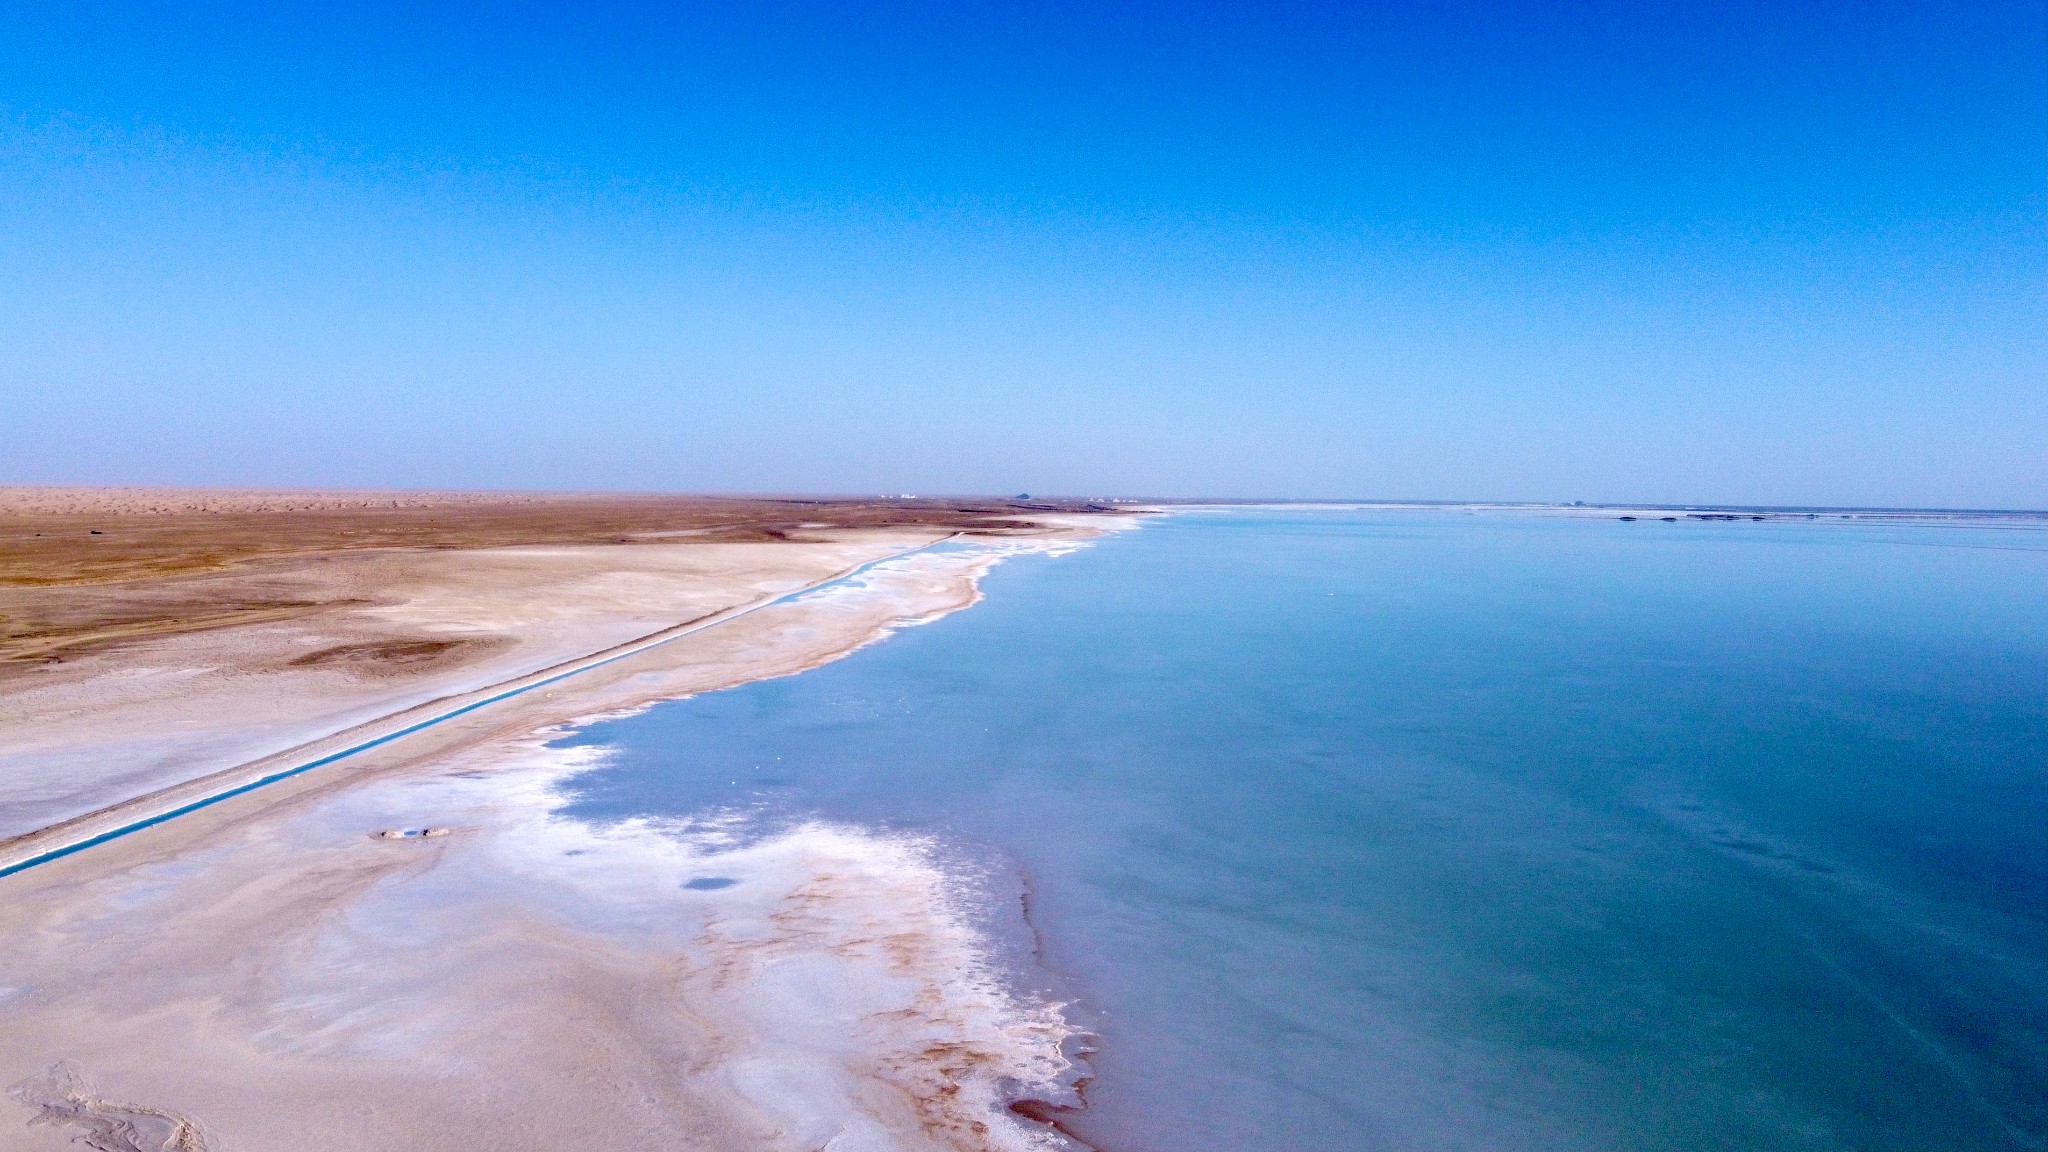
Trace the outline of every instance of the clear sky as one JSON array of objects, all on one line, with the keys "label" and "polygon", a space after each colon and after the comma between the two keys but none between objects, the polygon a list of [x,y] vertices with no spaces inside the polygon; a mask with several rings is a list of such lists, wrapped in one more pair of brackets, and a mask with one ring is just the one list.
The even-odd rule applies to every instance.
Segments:
[{"label": "clear sky", "polygon": [[284,485],[1402,497],[2048,507],[2048,32],[2041,3],[1645,3],[1606,4],[891,5],[66,5],[0,5],[0,480]]}]

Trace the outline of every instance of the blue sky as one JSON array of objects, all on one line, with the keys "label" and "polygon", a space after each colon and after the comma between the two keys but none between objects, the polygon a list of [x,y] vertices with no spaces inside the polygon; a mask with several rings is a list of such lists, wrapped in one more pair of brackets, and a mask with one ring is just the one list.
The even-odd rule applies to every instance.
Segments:
[{"label": "blue sky", "polygon": [[1414,497],[2048,507],[2048,33],[2041,5],[1630,5],[756,6],[8,6],[0,28],[0,479],[366,486]]}]

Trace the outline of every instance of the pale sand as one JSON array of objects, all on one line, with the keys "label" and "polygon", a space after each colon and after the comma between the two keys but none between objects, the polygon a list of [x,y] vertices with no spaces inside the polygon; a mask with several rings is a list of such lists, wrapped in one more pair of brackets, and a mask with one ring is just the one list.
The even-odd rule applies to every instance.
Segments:
[{"label": "pale sand", "polygon": [[[817,665],[904,624],[966,606],[995,551],[908,556],[857,583],[757,612],[0,882],[0,1083],[17,1087],[14,1119],[0,1118],[0,1148],[60,1148],[79,1135],[106,1147],[306,1148],[1025,1147],[1055,1139],[1002,1107],[1018,1094],[1058,1098],[1072,1072],[1057,1011],[1013,992],[989,968],[977,894],[918,843],[850,828],[811,827],[742,847],[720,842],[719,828],[590,827],[549,815],[556,784],[578,766],[573,753],[541,747],[536,733],[579,718]],[[12,733],[70,723],[106,748],[152,747],[166,779],[186,779],[247,751],[387,706],[545,664],[562,654],[801,583],[937,534],[865,531],[826,544],[694,545],[670,557],[636,544],[632,569],[578,550],[507,550],[491,579],[438,578],[402,594],[369,567],[343,578],[381,589],[364,629],[493,626],[503,639],[457,680],[356,683],[333,669],[268,668],[266,672],[55,676],[28,708],[0,717]],[[71,811],[119,793],[118,779],[102,772],[68,795]],[[168,717],[198,720],[206,739],[152,736]],[[226,641],[204,633],[155,641],[180,655]],[[451,827],[453,835],[382,840],[376,832]],[[682,886],[707,874],[738,882],[699,891]],[[195,715],[178,716],[191,691],[207,691]],[[1052,536],[990,548],[1060,546]]]}]

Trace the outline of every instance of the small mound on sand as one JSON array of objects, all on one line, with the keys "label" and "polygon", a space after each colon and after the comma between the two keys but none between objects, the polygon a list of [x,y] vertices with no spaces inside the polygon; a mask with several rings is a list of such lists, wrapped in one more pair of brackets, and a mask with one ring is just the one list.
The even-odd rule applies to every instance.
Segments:
[{"label": "small mound on sand", "polygon": [[491,640],[462,638],[458,639],[410,639],[344,644],[306,653],[288,662],[294,667],[337,667],[364,670],[384,668],[414,668],[436,662],[460,649],[473,649],[496,646]]}]

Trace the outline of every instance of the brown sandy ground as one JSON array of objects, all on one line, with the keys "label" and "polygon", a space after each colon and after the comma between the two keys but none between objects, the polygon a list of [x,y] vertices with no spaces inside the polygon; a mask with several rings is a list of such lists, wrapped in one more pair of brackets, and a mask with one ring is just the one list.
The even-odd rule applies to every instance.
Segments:
[{"label": "brown sandy ground", "polygon": [[[1043,1080],[1060,1061],[1058,1021],[991,991],[939,875],[914,847],[827,829],[723,856],[654,829],[566,853],[591,862],[581,890],[529,869],[534,842],[565,834],[518,760],[541,754],[535,734],[570,720],[817,665],[908,622],[967,606],[992,555],[915,554],[854,588],[749,614],[340,762],[0,881],[0,1114],[0,1149],[178,1149],[991,1148],[1048,1146],[1049,1136],[1002,1110],[1001,1085]],[[166,517],[123,552],[75,542],[32,564],[9,552],[7,597],[43,622],[30,641],[77,635],[0,674],[0,790],[17,829],[180,780],[398,708],[529,672],[965,530],[1009,547],[1052,547],[1092,532],[1076,509],[864,504],[791,516],[764,500],[751,521],[723,501],[423,498],[394,510],[419,519],[345,539],[322,505],[206,511],[201,498],[156,514],[90,494],[56,510],[24,500],[11,532]],[[187,518],[244,516],[239,536],[198,560],[172,543],[207,539]],[[260,613],[286,599],[304,614],[182,627],[196,606]],[[680,880],[707,866],[745,880],[729,891],[694,892]],[[382,827],[455,825],[442,839],[378,840]],[[140,617],[168,625],[110,637],[92,623]],[[583,514],[616,517],[592,540]],[[381,518],[342,499],[338,517]]]},{"label": "brown sandy ground", "polygon": [[333,603],[292,597],[272,587],[190,579],[264,568],[274,570],[367,551],[467,550],[526,545],[643,544],[681,539],[704,543],[767,542],[828,538],[831,530],[926,530],[998,533],[1036,530],[1038,515],[1109,510],[1086,502],[884,499],[880,500],[499,493],[356,493],[0,486],[0,676],[13,668],[153,636],[304,615]]}]

